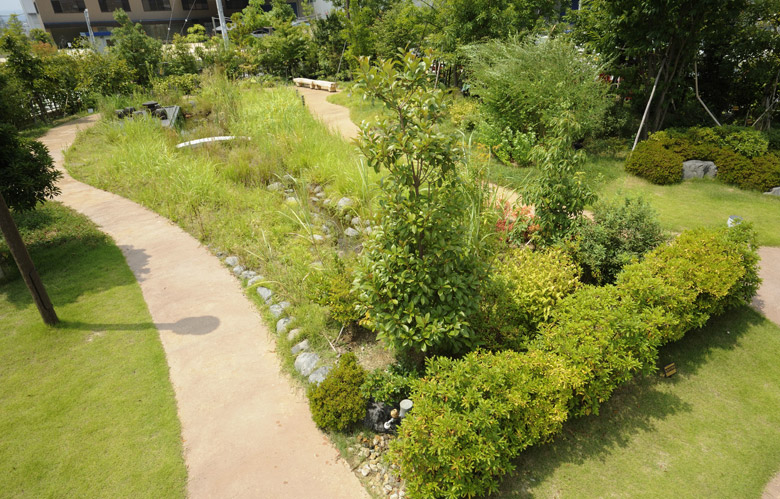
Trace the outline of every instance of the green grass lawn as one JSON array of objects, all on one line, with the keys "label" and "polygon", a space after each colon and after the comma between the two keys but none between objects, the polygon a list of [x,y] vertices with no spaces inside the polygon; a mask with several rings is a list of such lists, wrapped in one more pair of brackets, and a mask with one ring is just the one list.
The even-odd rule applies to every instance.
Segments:
[{"label": "green grass lawn", "polygon": [[[747,191],[709,179],[696,179],[669,186],[655,185],[623,171],[623,160],[615,157],[590,156],[584,166],[585,177],[600,199],[609,199],[617,197],[643,197],[658,213],[663,227],[668,230],[678,232],[701,226],[725,225],[729,216],[737,215],[754,224],[757,231],[759,244],[767,246],[780,246],[780,198],[752,191]],[[490,181],[516,189],[535,177],[537,173],[536,168],[518,168],[499,164],[495,161],[490,164]]]},{"label": "green grass lawn", "polygon": [[689,333],[684,339],[661,349],[660,364],[675,362],[679,373],[670,379],[653,376],[640,378],[618,390],[601,409],[601,413],[568,422],[553,442],[525,450],[516,462],[517,472],[503,482],[499,497],[659,497],[670,494],[679,497],[759,497],[769,479],[780,470],[780,356],[780,328],[750,309],[743,308],[711,321],[705,328]]},{"label": "green grass lawn", "polygon": [[338,93],[328,96],[326,101],[346,107],[350,110],[350,118],[353,123],[360,125],[364,120],[369,122],[376,121],[377,118],[387,112],[382,102],[376,99],[364,99],[362,93],[354,91],[350,88],[346,88]]},{"label": "green grass lawn", "polygon": [[5,260],[5,271],[12,269],[0,285],[0,495],[4,497],[184,497],[186,473],[182,455],[181,432],[164,352],[138,285],[118,248],[87,219],[55,203],[48,203],[33,212],[16,215],[17,223],[61,321],[57,327],[45,327],[17,270],[9,265],[10,255],[0,239],[0,256]]}]

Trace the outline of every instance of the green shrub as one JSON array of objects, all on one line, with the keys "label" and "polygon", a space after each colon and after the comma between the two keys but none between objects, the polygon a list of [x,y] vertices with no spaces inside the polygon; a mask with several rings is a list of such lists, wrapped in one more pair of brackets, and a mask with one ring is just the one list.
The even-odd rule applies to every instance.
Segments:
[{"label": "green shrub", "polygon": [[365,245],[363,260],[356,273],[356,282],[366,314],[365,324],[377,331],[378,336],[409,356],[419,359],[432,352],[462,352],[472,348],[476,339],[470,322],[479,308],[478,292],[485,266],[477,256],[478,242],[471,238],[466,186],[459,176],[458,163],[461,157],[455,136],[442,132],[439,126],[446,110],[444,93],[429,81],[429,70],[433,61],[430,54],[420,58],[408,52],[402,61],[382,61],[372,66],[366,58],[360,59],[359,82],[368,95],[381,100],[395,115],[391,118],[382,118],[375,124],[363,123],[360,145],[369,166],[377,172],[387,170],[381,203],[381,224]]},{"label": "green shrub", "polygon": [[363,397],[394,406],[398,405],[400,401],[410,396],[414,382],[421,376],[415,371],[411,370],[407,370],[397,364],[393,364],[386,368],[378,368],[368,373],[364,382],[361,387],[361,393]]},{"label": "green shrub", "polygon": [[425,378],[415,384],[412,396],[414,407],[400,427],[400,437],[391,444],[391,455],[400,467],[410,497],[423,498],[450,497],[471,497],[497,490],[497,478],[513,470],[512,459],[526,447],[545,440],[558,431],[567,417],[567,405],[571,396],[571,386],[579,384],[561,357],[537,351],[525,354],[504,351],[497,353],[472,352],[460,360],[444,358],[429,359]]},{"label": "green shrub", "polygon": [[633,377],[639,371],[648,371],[654,367],[660,340],[658,329],[643,316],[640,306],[633,300],[621,295],[620,291],[611,284],[603,287],[585,286],[562,300],[555,309],[551,323],[543,328],[538,339],[531,347],[568,359],[577,377],[586,381],[573,388],[572,411],[573,415],[598,414],[600,405],[608,399],[616,388]]},{"label": "green shrub", "polygon": [[762,132],[750,127],[744,127],[728,126],[724,127],[716,128],[719,138],[718,145],[732,150],[747,157],[752,158],[766,154],[769,143],[768,139]]},{"label": "green shrub", "polygon": [[625,164],[625,171],[646,179],[655,184],[664,185],[682,182],[682,164],[683,160],[681,156],[667,149],[658,141],[645,141],[637,145],[636,149],[631,153]]},{"label": "green shrub", "polygon": [[768,150],[775,151],[780,151],[780,128],[774,128],[764,132],[768,142]]},{"label": "green shrub", "polygon": [[318,304],[328,307],[331,318],[340,324],[347,325],[358,322],[362,317],[358,295],[353,289],[354,271],[352,266],[348,266],[345,260],[335,255],[333,265],[328,267],[317,274],[316,279],[316,294],[313,298]]},{"label": "green shrub", "polygon": [[532,131],[524,132],[512,130],[510,127],[506,126],[502,128],[488,120],[482,120],[477,123],[477,136],[479,141],[488,145],[497,159],[506,164],[513,164],[519,166],[527,166],[531,165],[530,151],[536,143],[536,134]]},{"label": "green shrub", "polygon": [[354,353],[349,352],[341,356],[336,365],[319,385],[312,385],[308,392],[309,404],[313,420],[320,428],[335,430],[343,430],[364,418],[366,409],[367,401],[360,392],[360,388],[365,380],[366,373],[359,364]]},{"label": "green shrub", "polygon": [[777,167],[776,157],[772,155],[751,159],[723,147],[715,156],[714,161],[718,169],[717,177],[720,181],[738,186],[745,189],[765,191],[779,184],[780,180],[780,171]]},{"label": "green shrub", "polygon": [[529,37],[525,39],[495,40],[468,46],[462,49],[467,58],[468,79],[472,85],[472,93],[482,98],[485,112],[499,131],[507,127],[514,132],[530,133],[541,139],[550,132],[561,110],[568,110],[580,127],[580,135],[573,140],[596,133],[609,104],[607,97],[608,86],[598,77],[601,70],[592,58],[584,54],[561,36],[544,40]]},{"label": "green shrub", "polygon": [[158,98],[167,98],[176,97],[184,95],[193,94],[199,86],[199,76],[196,74],[173,74],[161,78],[157,78],[152,81],[153,91]]},{"label": "green shrub", "polygon": [[593,221],[585,219],[576,231],[576,241],[574,252],[575,259],[583,268],[584,281],[598,284],[613,283],[618,272],[627,264],[653,249],[665,240],[657,215],[645,200],[627,198],[622,201],[601,202],[593,207]]},{"label": "green shrub", "polygon": [[8,206],[15,211],[24,211],[34,209],[36,205],[59,194],[60,190],[56,183],[62,175],[53,165],[53,161],[46,147],[41,142],[20,138],[14,126],[0,123],[0,191]]},{"label": "green shrub", "polygon": [[465,131],[470,131],[474,129],[481,120],[480,112],[481,114],[480,105],[476,99],[464,98],[455,99],[450,108],[450,118],[454,125],[458,128]]},{"label": "green shrub", "polygon": [[482,299],[479,329],[482,333],[484,345],[491,349],[499,349],[506,348],[519,349],[530,333],[536,330],[539,324],[548,320],[556,303],[576,290],[579,285],[579,269],[566,253],[559,249],[550,249],[535,251],[524,249],[513,249],[500,256],[491,276],[491,285],[486,287],[486,292]]},{"label": "green shrub", "polygon": [[755,250],[750,227],[743,227],[734,232],[730,229],[697,229],[684,232],[670,244],[661,246],[648,254],[642,262],[629,265],[617,277],[616,284],[624,294],[652,311],[645,316],[661,330],[661,343],[679,340],[689,330],[703,326],[710,317],[722,313],[726,308],[741,304],[747,304],[755,293],[760,281],[757,277]]}]

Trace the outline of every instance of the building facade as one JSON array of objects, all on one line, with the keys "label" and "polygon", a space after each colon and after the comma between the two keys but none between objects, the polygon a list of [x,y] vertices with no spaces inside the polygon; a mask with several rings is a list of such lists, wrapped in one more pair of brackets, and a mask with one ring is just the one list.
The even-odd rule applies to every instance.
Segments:
[{"label": "building facade", "polygon": [[[87,32],[84,10],[88,9],[89,17],[93,31],[104,34],[117,25],[113,18],[113,12],[120,8],[126,11],[133,22],[140,23],[149,35],[162,40],[171,40],[176,33],[186,34],[186,29],[194,24],[204,25],[209,33],[218,24],[216,0],[21,0],[26,11],[31,10],[38,18],[45,29],[51,33],[56,43],[62,47]],[[226,17],[242,10],[248,5],[248,0],[222,0],[224,12]],[[299,0],[289,2],[296,14],[300,12]],[[270,11],[271,7],[267,0],[266,5]]]}]

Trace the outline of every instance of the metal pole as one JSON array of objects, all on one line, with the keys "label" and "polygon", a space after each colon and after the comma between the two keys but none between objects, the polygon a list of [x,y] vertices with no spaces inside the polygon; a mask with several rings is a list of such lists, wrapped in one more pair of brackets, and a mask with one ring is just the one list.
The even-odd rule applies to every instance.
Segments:
[{"label": "metal pole", "polygon": [[90,20],[89,16],[88,9],[84,8],[84,14],[88,30],[90,42],[91,43],[94,48],[95,46],[95,39]]},{"label": "metal pole", "polygon": [[49,325],[54,325],[58,323],[58,318],[53,306],[30,257],[4,199],[0,193],[0,229],[26,285],[29,290],[44,322]]},{"label": "metal pole", "polygon": [[228,47],[229,41],[227,33],[227,25],[226,25],[222,2],[221,0],[216,0],[217,7],[220,25],[222,35],[224,43],[226,48]]}]

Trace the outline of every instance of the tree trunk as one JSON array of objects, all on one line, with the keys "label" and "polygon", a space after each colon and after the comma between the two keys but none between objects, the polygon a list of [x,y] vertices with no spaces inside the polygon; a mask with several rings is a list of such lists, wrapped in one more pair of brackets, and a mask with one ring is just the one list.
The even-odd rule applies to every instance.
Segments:
[{"label": "tree trunk", "polygon": [[4,199],[0,193],[0,229],[23,278],[30,292],[44,322],[49,325],[54,325],[59,322],[53,306],[30,257]]}]

